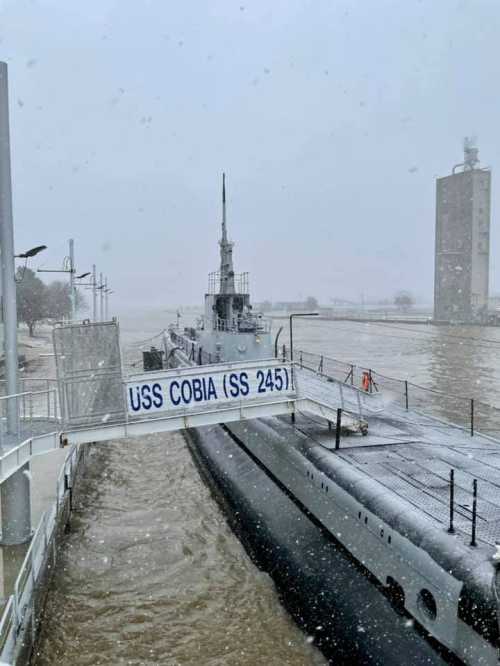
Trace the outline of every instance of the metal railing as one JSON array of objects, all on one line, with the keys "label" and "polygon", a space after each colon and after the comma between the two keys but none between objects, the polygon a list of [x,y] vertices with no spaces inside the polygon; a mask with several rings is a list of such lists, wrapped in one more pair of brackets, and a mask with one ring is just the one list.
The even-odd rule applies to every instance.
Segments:
[{"label": "metal railing", "polygon": [[[21,437],[26,439],[50,430],[53,423],[59,422],[60,416],[58,393],[56,385],[52,384],[53,388],[21,392],[13,395],[0,395],[0,449],[15,445]],[[13,402],[16,409],[12,410],[17,416],[15,423],[8,421],[9,408],[11,407]],[[47,384],[48,380],[44,380],[42,386]]]},{"label": "metal railing", "polygon": [[[299,365],[346,383],[359,387],[366,385],[368,392],[384,392],[386,398],[403,407],[445,421],[447,426],[453,425],[466,430],[473,436],[477,431],[486,436],[500,433],[500,408],[474,398],[423,386],[411,381],[389,376],[367,367],[339,360],[331,357],[294,348],[293,357]],[[287,361],[290,357],[290,350],[284,344],[280,355]]]},{"label": "metal railing", "polygon": [[[173,349],[172,345],[183,351],[189,361],[198,365],[202,365],[220,362],[224,360],[215,352],[207,352],[197,340],[194,340],[178,332],[173,328],[168,330],[170,340],[167,339],[167,348],[170,341],[170,350],[166,349],[166,360]],[[271,322],[263,317],[260,321],[259,328],[254,332],[259,333],[265,333],[270,330]],[[236,333],[239,331],[231,331]]]},{"label": "metal railing", "polygon": [[68,454],[61,468],[57,481],[55,502],[43,515],[35,532],[15,582],[13,592],[9,598],[0,620],[0,659],[10,662],[14,656],[15,645],[21,631],[30,625],[33,637],[43,606],[43,592],[41,583],[47,574],[49,561],[56,559],[56,541],[58,528],[71,501],[73,484],[77,471],[81,453],[83,448],[74,446]]},{"label": "metal railing", "polygon": [[[249,272],[242,272],[244,273],[234,274],[234,289],[237,294],[249,294]],[[208,294],[214,295],[222,292],[221,285],[221,275],[220,271],[214,271],[208,274]]]},{"label": "metal railing", "polygon": [[256,333],[266,333],[270,332],[272,324],[271,320],[259,314],[252,314],[239,317],[234,317],[230,320],[221,318],[215,318],[211,324],[214,330],[232,333],[243,333],[247,332]]}]

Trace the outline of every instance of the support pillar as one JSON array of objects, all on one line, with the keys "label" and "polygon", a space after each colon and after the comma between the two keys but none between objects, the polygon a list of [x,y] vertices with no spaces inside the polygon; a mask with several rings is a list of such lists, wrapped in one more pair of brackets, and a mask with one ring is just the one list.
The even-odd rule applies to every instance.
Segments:
[{"label": "support pillar", "polygon": [[[7,63],[0,62],[0,252],[2,287],[2,299],[4,330],[4,345],[6,380],[6,393],[13,395],[18,393],[17,307],[16,302],[16,294],[11,181],[8,88]],[[29,465],[25,465],[0,486],[1,508],[2,542],[6,544],[17,544],[27,541],[31,536],[31,514]],[[17,399],[8,400],[6,419],[6,435],[3,441],[3,447],[19,443],[20,438],[19,425],[19,408]]]},{"label": "support pillar", "polygon": [[32,534],[31,523],[31,506],[30,497],[31,493],[29,464],[26,464],[1,485],[1,512],[2,534],[1,546],[7,546],[14,545],[23,543],[29,540]]}]

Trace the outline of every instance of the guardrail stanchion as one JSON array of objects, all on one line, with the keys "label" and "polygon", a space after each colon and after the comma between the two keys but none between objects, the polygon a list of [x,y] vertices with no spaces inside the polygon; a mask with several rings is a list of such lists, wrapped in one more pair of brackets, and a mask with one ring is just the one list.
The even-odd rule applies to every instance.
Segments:
[{"label": "guardrail stanchion", "polygon": [[31,437],[33,437],[33,394],[32,391],[29,395],[29,413],[30,429]]},{"label": "guardrail stanchion", "polygon": [[336,420],[335,445],[335,450],[338,450],[340,447],[340,439],[341,427],[342,409],[338,407],[337,411]]},{"label": "guardrail stanchion", "polygon": [[454,523],[453,525],[454,519],[454,469],[450,469],[449,486],[449,508],[450,512],[448,533],[453,534],[455,530],[454,529]]},{"label": "guardrail stanchion", "polygon": [[477,510],[477,479],[473,479],[473,496],[472,519],[472,529],[470,546],[474,547],[477,546],[476,537]]},{"label": "guardrail stanchion", "polygon": [[408,382],[406,379],[404,383],[405,387],[405,409],[408,410],[409,408],[409,401],[408,386]]},{"label": "guardrail stanchion", "polygon": [[474,436],[474,399],[470,399],[470,433],[471,437]]}]

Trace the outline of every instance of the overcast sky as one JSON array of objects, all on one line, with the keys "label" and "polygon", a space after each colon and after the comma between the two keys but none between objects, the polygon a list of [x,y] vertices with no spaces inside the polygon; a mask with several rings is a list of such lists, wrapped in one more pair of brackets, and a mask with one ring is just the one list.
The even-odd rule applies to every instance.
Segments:
[{"label": "overcast sky", "polygon": [[435,198],[435,180],[462,159],[462,137],[476,134],[482,165],[493,167],[491,291],[500,291],[497,166],[500,153],[500,3],[496,0],[237,0],[85,0],[0,0],[0,58],[9,64],[15,231],[16,247],[21,250],[43,242],[49,249],[34,266],[60,267],[68,238],[75,237],[78,270],[89,270],[93,262],[108,274],[119,310],[140,304],[157,307],[202,302],[208,272],[218,267],[221,173],[227,171],[228,223],[237,271],[250,271],[253,300],[302,298],[312,294],[326,304],[335,295],[355,300],[390,297],[400,288],[411,289],[420,300],[432,301]]}]

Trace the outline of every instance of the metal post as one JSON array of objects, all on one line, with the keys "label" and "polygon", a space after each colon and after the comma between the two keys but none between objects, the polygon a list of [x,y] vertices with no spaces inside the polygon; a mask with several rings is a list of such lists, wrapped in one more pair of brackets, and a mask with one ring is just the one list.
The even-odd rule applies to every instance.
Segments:
[{"label": "metal post", "polygon": [[477,510],[477,481],[475,478],[473,481],[473,497],[472,520],[472,529],[471,540],[470,545],[474,547],[477,546],[476,537],[476,532]]},{"label": "metal post", "polygon": [[101,271],[100,276],[99,284],[100,298],[100,322],[104,321],[104,294],[103,290],[104,286],[103,279],[103,275]]},{"label": "metal post", "polygon": [[448,532],[453,535],[454,531],[454,527],[453,523],[454,519],[454,471],[452,468],[450,471],[449,489],[450,491],[450,504],[449,508],[450,510],[449,525]]},{"label": "metal post", "polygon": [[337,411],[336,422],[335,443],[335,448],[337,451],[340,447],[340,441],[341,425],[342,409],[338,407]]},{"label": "metal post", "polygon": [[108,318],[109,310],[109,294],[107,278],[106,276],[105,281],[105,285],[104,290],[105,294],[105,320],[108,321],[109,317]]},{"label": "metal post", "polygon": [[471,437],[474,436],[474,399],[470,399],[470,433]]},{"label": "metal post", "polygon": [[370,395],[373,391],[372,382],[372,370],[370,369],[368,370],[369,376],[369,391]]},{"label": "metal post", "polygon": [[407,411],[409,407],[408,384],[408,382],[406,379],[404,383],[405,385],[405,407]]},{"label": "metal post", "polygon": [[[293,364],[293,318],[296,317],[317,316],[319,313],[292,313],[289,317],[289,325],[290,347],[290,358],[292,378],[292,390],[294,387],[294,380],[293,375],[294,371]],[[291,415],[291,422],[295,424],[295,411]]]},{"label": "metal post", "polygon": [[[17,315],[15,274],[10,156],[9,112],[8,95],[8,76],[6,63],[0,62],[0,238],[3,316],[4,324],[4,346],[7,395],[18,393]],[[24,542],[31,537],[30,483],[27,464],[2,484],[0,489],[2,534],[3,544],[16,544]],[[18,402],[15,398],[7,401],[7,433],[19,438],[19,421]]]},{"label": "metal post", "polygon": [[97,288],[96,267],[95,263],[92,268],[92,287],[93,309],[93,321],[96,322],[97,320]]},{"label": "metal post", "polygon": [[[11,176],[10,167],[10,149],[7,64],[0,62],[0,238],[4,335],[4,346],[6,373],[6,395],[18,394],[18,360],[17,337],[17,317],[13,226]],[[7,427],[9,434],[18,434],[18,409],[17,400],[9,400],[7,410]]]},{"label": "metal post", "polygon": [[75,278],[75,271],[74,248],[74,240],[70,238],[69,243],[69,258],[70,266],[69,270],[70,288],[71,315],[71,321],[75,320],[76,312],[76,301]]}]

